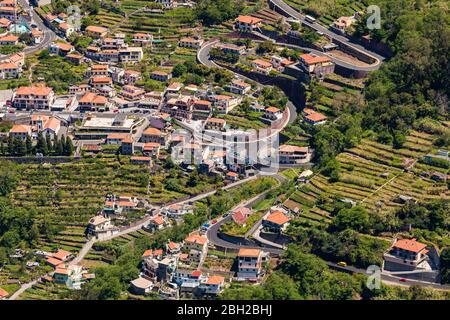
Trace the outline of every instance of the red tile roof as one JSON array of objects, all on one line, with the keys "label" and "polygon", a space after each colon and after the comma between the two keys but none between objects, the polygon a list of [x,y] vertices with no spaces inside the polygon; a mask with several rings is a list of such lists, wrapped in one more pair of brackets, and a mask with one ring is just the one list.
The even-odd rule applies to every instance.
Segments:
[{"label": "red tile roof", "polygon": [[241,248],[238,253],[238,257],[259,257],[260,253],[261,255],[261,250],[259,249],[253,249]]},{"label": "red tile roof", "polygon": [[426,244],[421,243],[417,241],[414,239],[409,240],[407,239],[398,239],[394,245],[395,248],[397,248],[409,251],[418,253],[419,252],[426,248]]},{"label": "red tile roof", "polygon": [[263,21],[262,20],[262,19],[250,16],[239,16],[236,20],[239,22],[249,24],[257,24]]},{"label": "red tile roof", "polygon": [[283,225],[291,220],[290,219],[290,218],[286,216],[283,212],[279,211],[274,211],[268,216],[267,216],[266,220],[275,224],[279,225]]}]

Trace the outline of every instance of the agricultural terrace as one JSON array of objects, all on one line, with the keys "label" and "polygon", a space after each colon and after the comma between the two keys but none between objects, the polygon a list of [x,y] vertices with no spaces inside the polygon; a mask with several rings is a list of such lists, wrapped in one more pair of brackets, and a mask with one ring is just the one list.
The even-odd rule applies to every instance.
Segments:
[{"label": "agricultural terrace", "polygon": [[[35,208],[38,213],[38,218],[46,221],[59,232],[53,239],[44,238],[40,239],[38,247],[43,250],[50,250],[57,247],[73,252],[77,252],[85,242],[84,233],[88,220],[102,208],[106,194],[111,193],[119,195],[129,194],[147,199],[152,203],[163,203],[194,194],[200,193],[222,184],[222,180],[198,178],[183,174],[181,170],[174,168],[164,175],[159,171],[150,173],[148,169],[142,166],[130,164],[129,157],[125,157],[113,155],[106,155],[93,159],[84,159],[70,163],[54,164],[28,164],[20,165],[20,182],[16,190],[12,195],[15,206],[27,208]],[[127,222],[139,219],[144,213],[139,212],[127,214]],[[188,182],[192,187],[187,186]]]},{"label": "agricultural terrace", "polygon": [[286,0],[285,2],[291,6],[308,14],[318,17],[319,21],[326,25],[330,25],[338,18],[342,16],[351,16],[358,12],[364,11],[367,6],[369,1],[365,0]]},{"label": "agricultural terrace", "polygon": [[[163,248],[164,243],[170,240],[178,242],[182,240],[191,232],[200,226],[210,218],[224,213],[245,199],[249,199],[260,193],[270,189],[277,185],[277,181],[271,177],[262,177],[225,191],[219,191],[215,194],[196,202],[194,214],[186,217],[183,223],[175,225],[169,228],[151,233],[141,230],[117,237],[109,241],[96,243],[81,262],[80,264],[98,274],[95,269],[109,270],[122,268],[123,264],[131,261],[132,266],[124,267],[128,274],[138,274],[138,263],[134,264],[134,261],[140,261],[143,252],[150,248]],[[62,299],[69,298],[69,292],[66,286],[48,283],[39,283],[26,290],[19,298],[24,300],[28,299],[32,300],[47,299]],[[211,270],[218,270],[227,271],[233,262],[234,254],[226,254],[212,250],[205,261],[204,268]],[[128,287],[128,280],[122,280],[124,287]],[[129,295],[133,298],[137,296]]]},{"label": "agricultural terrace", "polygon": [[[426,202],[438,199],[450,199],[450,194],[446,184],[436,182],[427,178],[419,177],[418,174],[425,171],[438,171],[442,169],[415,162],[431,150],[433,141],[436,137],[432,135],[415,131],[411,131],[406,138],[407,141],[402,148],[396,149],[364,138],[360,145],[338,155],[337,160],[340,166],[338,182],[330,182],[329,178],[321,174],[317,174],[306,184],[299,185],[298,190],[289,197],[301,208],[300,219],[308,220],[314,224],[329,223],[334,201],[340,199],[348,199],[361,204],[371,212],[384,213],[391,212],[402,205],[393,201],[400,195],[413,197],[420,202]],[[416,163],[410,172],[403,170],[404,159],[410,159],[409,164]]]}]

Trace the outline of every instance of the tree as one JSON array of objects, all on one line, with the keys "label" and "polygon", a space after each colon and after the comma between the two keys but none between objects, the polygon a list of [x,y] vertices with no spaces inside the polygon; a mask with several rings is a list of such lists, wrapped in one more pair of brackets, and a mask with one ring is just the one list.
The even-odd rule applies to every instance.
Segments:
[{"label": "tree", "polygon": [[36,146],[36,152],[38,153],[42,153],[45,157],[48,153],[48,147],[45,139],[42,133],[43,132],[39,132]]},{"label": "tree", "polygon": [[26,154],[29,155],[33,153],[33,147],[31,138],[27,133],[26,141],[25,146],[26,144]]},{"label": "tree", "polygon": [[261,43],[257,46],[256,53],[261,54],[273,52],[274,48],[274,44],[270,41],[265,41]]},{"label": "tree", "polygon": [[440,265],[441,283],[450,283],[450,247],[447,247],[442,250],[440,257]]},{"label": "tree", "polygon": [[74,147],[72,141],[70,137],[66,136],[65,139],[63,137],[64,143],[64,152],[63,150],[64,155],[69,156],[73,155],[74,149]]},{"label": "tree", "polygon": [[186,73],[187,72],[187,68],[185,64],[178,64],[173,68],[172,73],[174,77],[179,77]]},{"label": "tree", "polygon": [[366,210],[362,207],[354,207],[350,209],[344,209],[340,210],[334,219],[331,227],[337,230],[341,230],[350,229],[360,232],[366,230],[369,224],[369,216]]},{"label": "tree", "polygon": [[244,6],[242,1],[236,0],[199,0],[196,5],[194,9],[194,15],[204,24],[208,26],[219,24],[227,20],[235,18],[242,11]]},{"label": "tree", "polygon": [[47,133],[45,138],[47,147],[48,153],[51,153],[53,151],[53,147],[50,135],[51,134]]}]

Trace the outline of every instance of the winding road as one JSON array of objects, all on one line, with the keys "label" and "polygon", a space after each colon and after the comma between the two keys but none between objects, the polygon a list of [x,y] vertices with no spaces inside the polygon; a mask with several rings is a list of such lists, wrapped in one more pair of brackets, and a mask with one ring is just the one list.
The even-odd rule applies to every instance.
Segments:
[{"label": "winding road", "polygon": [[[332,56],[328,55],[337,64],[350,69],[361,71],[373,71],[378,69],[385,58],[378,54],[365,48],[364,46],[354,43],[350,39],[327,28],[316,22],[312,23],[307,21],[303,15],[295,9],[290,6],[282,0],[269,0],[269,4],[288,16],[298,20],[303,24],[318,32],[322,33],[339,45],[346,46],[376,61],[371,66],[356,66]],[[318,53],[325,54],[322,52],[316,52]]]}]

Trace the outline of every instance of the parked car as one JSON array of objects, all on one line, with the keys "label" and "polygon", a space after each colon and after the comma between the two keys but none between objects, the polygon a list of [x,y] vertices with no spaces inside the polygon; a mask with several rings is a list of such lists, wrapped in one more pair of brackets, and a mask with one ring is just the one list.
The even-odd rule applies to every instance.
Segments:
[{"label": "parked car", "polygon": [[347,267],[347,263],[342,261],[340,262],[338,262],[337,265],[343,267]]},{"label": "parked car", "polygon": [[400,278],[399,281],[402,282],[406,282],[408,281],[404,278]]}]

